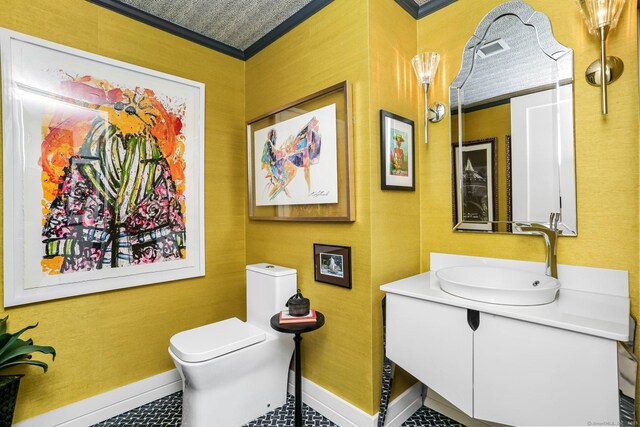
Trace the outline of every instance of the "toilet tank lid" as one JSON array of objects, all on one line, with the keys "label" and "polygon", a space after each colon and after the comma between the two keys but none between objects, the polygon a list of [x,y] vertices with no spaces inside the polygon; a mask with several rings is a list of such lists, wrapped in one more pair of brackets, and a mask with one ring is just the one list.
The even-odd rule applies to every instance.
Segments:
[{"label": "toilet tank lid", "polygon": [[298,272],[294,269],[285,267],[267,263],[259,263],[257,264],[247,265],[246,268],[247,270],[267,275],[276,277],[292,275]]},{"label": "toilet tank lid", "polygon": [[173,336],[170,340],[170,349],[177,357],[186,362],[199,362],[215,358],[265,340],[266,336],[264,331],[252,325],[241,321],[236,317],[181,332]]}]

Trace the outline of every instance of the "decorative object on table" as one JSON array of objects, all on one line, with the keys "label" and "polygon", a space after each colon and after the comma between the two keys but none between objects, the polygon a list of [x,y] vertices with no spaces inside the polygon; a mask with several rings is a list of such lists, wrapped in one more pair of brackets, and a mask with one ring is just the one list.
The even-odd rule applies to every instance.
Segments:
[{"label": "decorative object on table", "polygon": [[428,144],[428,132],[429,110],[433,108],[434,114],[434,122],[439,121],[444,117],[443,113],[438,115],[437,112],[445,109],[444,106],[440,107],[437,103],[430,107],[428,103],[428,94],[429,88],[435,77],[441,56],[435,52],[424,52],[417,55],[411,60],[418,82],[423,86],[424,94],[424,143]]},{"label": "decorative object on table", "polygon": [[288,307],[288,314],[292,316],[308,316],[310,309],[310,302],[308,298],[304,298],[299,288],[296,293],[296,294],[290,297],[286,303],[286,307]]},{"label": "decorative object on table", "polygon": [[380,109],[381,141],[381,188],[384,190],[404,190],[415,191],[415,163],[414,140],[414,123],[413,121]]},{"label": "decorative object on table", "polygon": [[[495,147],[497,137],[478,140],[462,142],[462,157],[459,152],[460,146],[456,143],[452,145],[452,166],[453,218],[454,229],[459,231],[480,230],[495,231],[495,222],[497,218],[498,208],[497,204],[496,153]],[[464,188],[464,192],[459,192],[460,188]]]},{"label": "decorative object on table", "polygon": [[[11,333],[7,332],[7,327],[8,315],[0,320],[0,371],[16,366],[25,365],[32,365],[41,367],[46,373],[48,369],[47,363],[37,360],[33,360],[31,353],[38,352],[45,354],[51,354],[54,360],[56,353],[54,348],[50,346],[44,346],[34,345],[32,339],[23,340],[19,338],[25,331],[35,328],[38,324],[28,326],[15,333]],[[10,426],[12,422],[17,396],[21,374],[8,375],[0,376],[0,426]]]},{"label": "decorative object on table", "polygon": [[352,284],[351,273],[351,247],[342,246],[319,244],[314,245],[314,273],[315,281],[331,284],[351,289]]},{"label": "decorative object on table", "polygon": [[317,315],[315,310],[311,309],[306,315],[301,315],[299,316],[293,315],[289,312],[285,311],[281,311],[279,316],[279,320],[280,324],[305,323],[313,323],[317,321]]},{"label": "decorative object on table", "polygon": [[351,141],[350,87],[345,81],[298,100],[247,122],[249,219],[301,221],[355,221],[353,174],[353,161]]},{"label": "decorative object on table", "polygon": [[[589,65],[585,73],[586,80],[592,85],[601,87],[602,115],[608,115],[607,94],[607,85],[613,82],[619,78],[623,71],[624,67],[623,61],[618,57],[606,55],[606,40],[610,31],[616,28],[621,13],[625,4],[625,0],[576,0],[576,2],[590,34],[598,36],[600,41],[600,58]],[[604,73],[602,64],[604,64]]]},{"label": "decorative object on table", "polygon": [[5,307],[46,300],[204,275],[203,204],[204,84],[107,58],[7,30],[0,30],[0,40],[2,53],[4,182],[4,259]]}]

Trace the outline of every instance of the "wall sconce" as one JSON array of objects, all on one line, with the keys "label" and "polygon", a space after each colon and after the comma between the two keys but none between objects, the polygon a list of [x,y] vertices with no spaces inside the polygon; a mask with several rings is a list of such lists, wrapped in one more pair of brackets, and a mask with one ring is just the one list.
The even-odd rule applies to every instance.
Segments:
[{"label": "wall sconce", "polygon": [[435,52],[425,52],[415,56],[411,61],[415,72],[419,82],[424,88],[424,116],[425,145],[428,141],[428,121],[437,122],[443,119],[445,112],[445,106],[439,102],[429,106],[428,101],[428,93],[429,87],[433,80],[437,71],[440,58],[439,54]]},{"label": "wall sconce", "polygon": [[625,0],[575,0],[588,28],[589,33],[600,37],[600,59],[593,62],[587,69],[585,74],[588,82],[595,86],[601,86],[602,102],[602,115],[608,114],[607,99],[607,84],[611,83],[616,80],[622,73],[624,67],[621,59],[617,57],[606,57],[606,39],[610,30],[613,30],[617,25]]}]

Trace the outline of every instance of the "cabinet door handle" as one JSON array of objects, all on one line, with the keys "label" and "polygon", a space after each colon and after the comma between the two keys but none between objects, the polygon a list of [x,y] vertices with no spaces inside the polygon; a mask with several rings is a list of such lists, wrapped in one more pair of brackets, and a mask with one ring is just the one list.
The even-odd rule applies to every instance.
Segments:
[{"label": "cabinet door handle", "polygon": [[477,330],[480,322],[479,311],[475,310],[467,309],[467,320],[470,327],[473,331]]}]

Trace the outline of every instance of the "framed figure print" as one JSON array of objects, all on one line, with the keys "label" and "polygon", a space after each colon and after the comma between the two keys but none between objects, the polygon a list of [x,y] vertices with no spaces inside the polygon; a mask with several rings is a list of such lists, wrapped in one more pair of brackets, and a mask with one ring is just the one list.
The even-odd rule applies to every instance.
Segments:
[{"label": "framed figure print", "polygon": [[7,30],[0,30],[3,99],[4,301],[5,307],[27,303],[204,275],[204,189],[203,168],[204,146],[204,84],[111,59]]},{"label": "framed figure print", "polygon": [[381,188],[384,190],[402,190],[415,191],[415,177],[414,130],[414,122],[410,120],[381,109],[380,113],[381,133]]},{"label": "framed figure print", "polygon": [[453,217],[454,229],[461,231],[496,231],[496,221],[498,209],[497,202],[496,155],[496,137],[470,141],[452,145],[453,193]]},{"label": "framed figure print", "polygon": [[319,244],[314,244],[314,276],[316,281],[335,285],[351,289],[351,247]]}]

